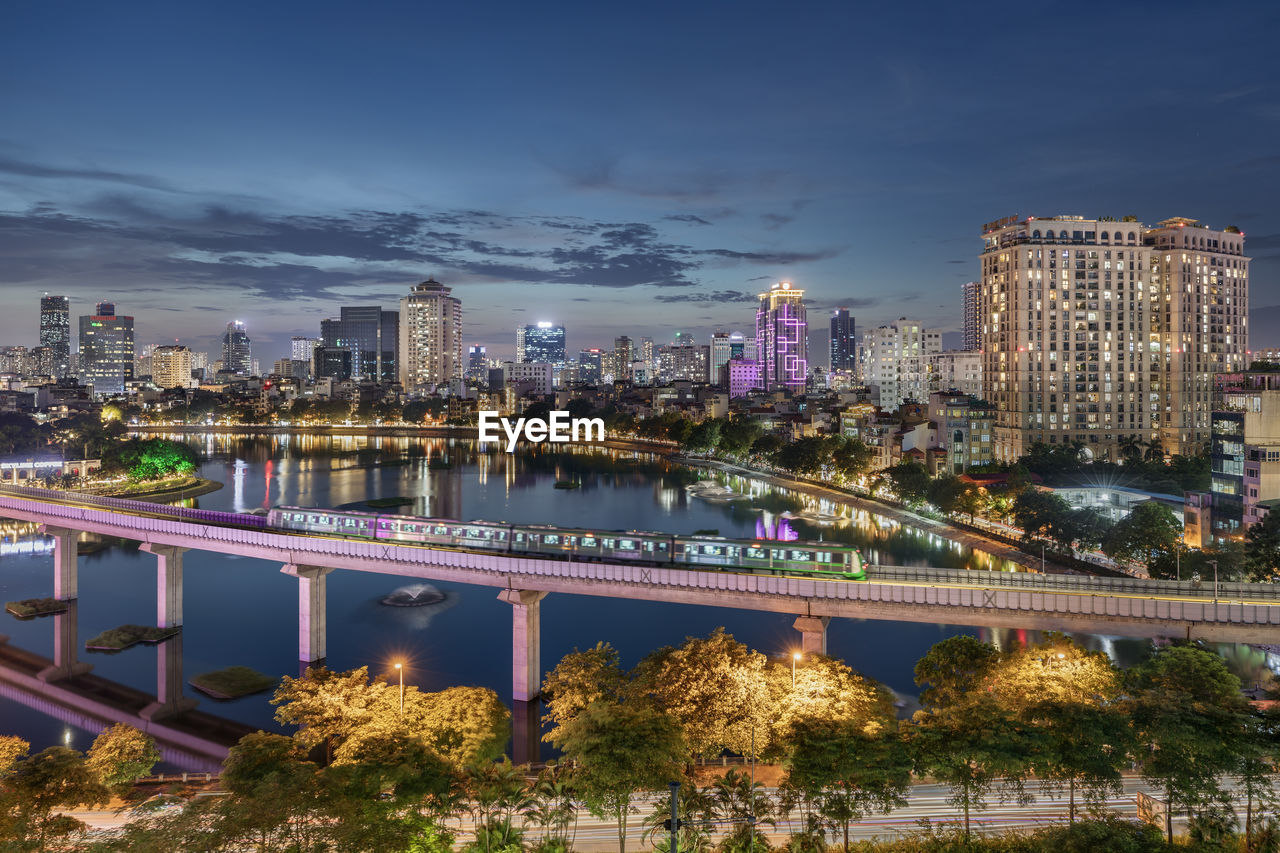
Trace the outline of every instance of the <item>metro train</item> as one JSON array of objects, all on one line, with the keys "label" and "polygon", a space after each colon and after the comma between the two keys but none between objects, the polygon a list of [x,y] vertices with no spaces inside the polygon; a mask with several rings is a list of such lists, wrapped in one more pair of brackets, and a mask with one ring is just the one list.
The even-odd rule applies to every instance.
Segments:
[{"label": "metro train", "polygon": [[267,524],[272,528],[421,545],[440,545],[477,551],[552,556],[614,562],[633,562],[663,566],[711,566],[765,573],[812,576],[862,581],[867,579],[863,557],[855,547],[833,543],[731,539],[715,536],[685,536],[639,531],[609,531],[567,528],[535,524],[527,525],[425,518],[317,508],[277,506],[268,513]]}]

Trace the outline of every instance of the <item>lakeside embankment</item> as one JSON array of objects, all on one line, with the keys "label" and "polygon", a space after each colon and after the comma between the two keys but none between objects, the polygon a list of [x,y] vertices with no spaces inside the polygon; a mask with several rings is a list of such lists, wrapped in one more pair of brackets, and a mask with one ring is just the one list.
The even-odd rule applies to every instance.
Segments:
[{"label": "lakeside embankment", "polygon": [[[852,508],[864,510],[934,534],[942,538],[1014,563],[1030,570],[1038,570],[1041,561],[1011,544],[996,537],[922,515],[897,505],[854,494],[846,490],[772,472],[717,460],[685,456],[674,443],[639,439],[608,438],[594,445],[610,449],[649,453],[665,457],[677,464],[693,468],[708,468],[760,479],[772,485],[818,497],[844,502]],[[476,438],[477,428],[468,426],[425,426],[421,427],[346,425],[330,426],[227,426],[180,425],[176,426],[131,426],[130,432],[160,434],[214,434],[244,436],[299,435],[342,437]],[[1051,573],[1064,573],[1076,570],[1047,560],[1044,568]]]}]

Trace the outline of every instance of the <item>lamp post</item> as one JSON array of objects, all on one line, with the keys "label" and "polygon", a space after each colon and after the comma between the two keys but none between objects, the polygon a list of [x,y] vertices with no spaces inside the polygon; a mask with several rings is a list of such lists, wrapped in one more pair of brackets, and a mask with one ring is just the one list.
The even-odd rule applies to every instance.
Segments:
[{"label": "lamp post", "polygon": [[1042,550],[1041,573],[1044,574],[1045,572],[1045,543],[1042,542]]},{"label": "lamp post", "polygon": [[404,704],[404,672],[402,663],[398,662],[393,665],[399,675],[399,712],[401,717],[403,716]]},{"label": "lamp post", "polygon": [[1213,565],[1214,573],[1214,600],[1215,606],[1217,605],[1219,596],[1219,586],[1218,559],[1206,561]]},{"label": "lamp post", "polygon": [[792,654],[791,669],[791,685],[793,692],[796,685],[796,667],[797,663],[802,657],[801,653],[797,652]]}]

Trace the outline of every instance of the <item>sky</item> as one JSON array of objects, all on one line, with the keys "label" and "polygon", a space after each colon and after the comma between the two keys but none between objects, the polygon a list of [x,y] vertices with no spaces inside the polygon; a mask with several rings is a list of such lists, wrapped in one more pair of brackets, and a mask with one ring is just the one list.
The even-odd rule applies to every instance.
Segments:
[{"label": "sky", "polygon": [[1148,224],[1176,215],[1243,229],[1251,267],[1251,346],[1280,346],[1280,64],[1274,59],[1280,4],[1026,2],[1006,7],[953,3],[248,3],[56,3],[10,0],[0,16],[0,344],[36,346],[40,294],[69,294],[74,319],[105,299],[136,318],[136,344],[180,342],[215,353],[227,321],[243,319],[264,368],[343,304],[393,307],[414,283],[434,275],[463,300],[465,342],[510,357],[517,325],[546,320],[566,325],[570,351],[614,340],[750,328],[758,291],[784,279],[807,291],[813,353],[822,352],[829,309],[847,305],[861,329],[907,316],[954,333],[960,329],[960,284],[978,277],[981,224],[1010,215],[1136,216]]}]

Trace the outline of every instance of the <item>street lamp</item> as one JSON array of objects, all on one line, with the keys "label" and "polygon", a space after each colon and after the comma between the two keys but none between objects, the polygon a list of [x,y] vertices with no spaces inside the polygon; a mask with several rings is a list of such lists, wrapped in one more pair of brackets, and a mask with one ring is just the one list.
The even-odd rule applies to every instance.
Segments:
[{"label": "street lamp", "polygon": [[1206,561],[1213,565],[1214,573],[1214,601],[1216,606],[1219,596],[1219,586],[1218,559]]},{"label": "street lamp", "polygon": [[791,664],[791,682],[792,690],[794,691],[796,683],[796,667],[797,663],[802,657],[801,653],[797,652],[793,654]]},{"label": "street lamp", "polygon": [[399,712],[402,718],[404,707],[404,671],[402,663],[398,662],[393,665],[399,675]]}]

